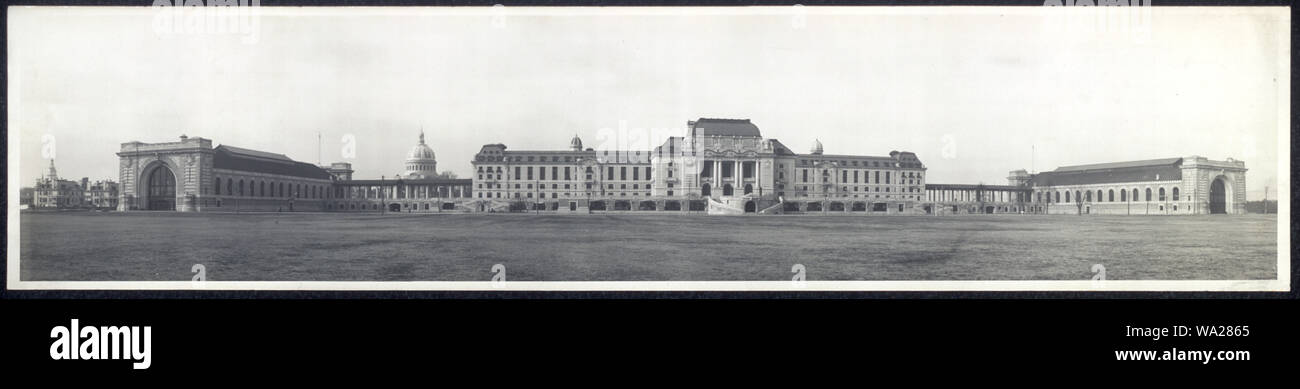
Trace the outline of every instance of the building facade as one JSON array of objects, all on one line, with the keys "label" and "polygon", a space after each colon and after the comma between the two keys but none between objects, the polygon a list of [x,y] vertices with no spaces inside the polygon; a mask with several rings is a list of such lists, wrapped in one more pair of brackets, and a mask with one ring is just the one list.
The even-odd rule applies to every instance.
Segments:
[{"label": "building facade", "polygon": [[38,178],[33,188],[33,197],[31,207],[39,209],[64,209],[81,208],[84,200],[84,193],[81,184],[77,181],[61,179],[58,175],[53,159],[51,160],[47,173],[43,176]]},{"label": "building facade", "polygon": [[117,210],[221,211],[230,212],[259,211],[270,212],[315,211],[437,212],[456,208],[458,204],[445,204],[450,200],[469,199],[470,180],[449,180],[436,177],[436,164],[432,151],[424,142],[422,133],[420,142],[408,156],[404,173],[394,179],[352,180],[353,169],[349,163],[334,163],[325,167],[292,160],[285,155],[224,145],[213,147],[210,139],[182,136],[178,142],[154,143],[130,142],[122,144],[119,153],[121,183],[118,190]]},{"label": "building facade", "polygon": [[178,142],[158,143],[127,142],[120,148],[121,183],[58,180],[54,165],[33,191],[33,207],[111,206],[123,210],[235,211],[440,212],[706,212],[711,214],[782,213],[853,214],[963,214],[972,213],[1158,215],[1237,213],[1245,212],[1245,165],[1241,160],[1213,161],[1199,156],[1062,167],[1035,175],[1020,169],[1010,173],[1007,185],[927,184],[925,166],[913,152],[892,151],[886,156],[827,154],[819,140],[808,153],[796,153],[777,139],[763,138],[757,126],[747,119],[700,119],[687,122],[688,133],[670,138],[652,150],[593,150],[575,134],[566,150],[510,150],[502,143],[485,144],[472,159],[473,177],[459,180],[438,173],[435,155],[421,131],[418,143],[407,153],[401,173],[377,179],[354,179],[352,165],[342,162],[323,166],[294,161],[284,155],[223,145],[214,148],[210,139],[182,137]]},{"label": "building facade", "polygon": [[334,176],[323,168],[307,163],[294,161],[283,155],[225,145],[213,147],[210,139],[181,136],[178,142],[156,143],[130,142],[122,144],[119,152],[120,172],[119,210],[234,211],[326,211]]},{"label": "building facade", "polygon": [[1231,158],[1224,161],[1214,161],[1200,156],[1190,156],[1183,158],[1174,158],[1061,167],[1055,170],[1031,175],[1018,171],[1011,174],[1014,181],[1022,181],[1032,192],[1031,200],[1043,207],[1044,213],[1057,214],[1161,215],[1198,214],[1245,214],[1245,163]]},{"label": "building facade", "polygon": [[117,183],[111,180],[103,180],[92,183],[87,176],[78,181],[66,180],[59,177],[52,159],[49,168],[46,174],[38,179],[32,188],[21,188],[20,203],[31,208],[42,209],[117,209],[119,191]]},{"label": "building facade", "polygon": [[1022,169],[1010,172],[1007,185],[965,185],[933,184],[926,187],[927,213],[1024,213],[1086,215],[1156,215],[1235,214],[1245,213],[1245,162],[1232,159],[1217,161],[1197,156],[1184,157],[1060,167],[1055,170],[1031,174]]},{"label": "building facade", "polygon": [[83,204],[89,208],[113,210],[118,208],[119,196],[119,185],[115,182],[111,180],[102,180],[91,183],[87,180],[83,180],[84,194]]},{"label": "building facade", "polygon": [[721,209],[723,213],[768,213],[843,212],[914,213],[923,199],[925,168],[914,153],[894,151],[887,156],[825,155],[820,143],[808,154],[796,153],[776,139],[764,139],[757,126],[747,119],[701,119],[687,122],[687,136],[671,137],[653,150],[595,150],[582,147],[581,139],[575,136],[567,150],[515,151],[500,143],[484,145],[473,161],[477,211],[502,211],[523,209],[568,212],[617,211],[709,211]]}]

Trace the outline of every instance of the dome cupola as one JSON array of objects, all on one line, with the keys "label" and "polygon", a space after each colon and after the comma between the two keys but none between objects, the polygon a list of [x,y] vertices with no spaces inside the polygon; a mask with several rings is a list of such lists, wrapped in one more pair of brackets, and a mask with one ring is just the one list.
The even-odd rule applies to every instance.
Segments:
[{"label": "dome cupola", "polygon": [[405,162],[405,171],[402,175],[408,178],[432,178],[437,175],[435,154],[431,148],[426,145],[423,131],[420,132],[419,139],[419,143],[412,148],[408,153]]},{"label": "dome cupola", "polygon": [[581,140],[576,133],[571,141],[570,147],[572,151],[583,151],[583,145]]}]

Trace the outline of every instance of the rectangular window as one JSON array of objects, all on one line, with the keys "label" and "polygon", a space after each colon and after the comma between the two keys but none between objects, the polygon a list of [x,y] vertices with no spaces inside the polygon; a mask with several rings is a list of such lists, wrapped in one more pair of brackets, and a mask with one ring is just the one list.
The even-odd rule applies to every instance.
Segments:
[{"label": "rectangular window", "polygon": [[645,180],[649,181],[650,180],[652,175],[651,170],[652,172],[651,167],[648,166],[644,168],[645,172]]},{"label": "rectangular window", "polygon": [[528,180],[532,180],[534,176],[534,170],[532,166],[529,166],[527,169],[527,178]]},{"label": "rectangular window", "polygon": [[606,178],[606,179],[613,180],[615,176],[614,173],[614,167],[608,167],[608,174]]},{"label": "rectangular window", "polygon": [[635,169],[634,167],[633,172],[633,180],[637,180],[641,179],[638,177],[640,176],[639,171],[640,173],[639,169]]},{"label": "rectangular window", "polygon": [[546,180],[546,172],[545,167],[539,167],[539,179],[542,180]]},{"label": "rectangular window", "polygon": [[890,183],[890,172],[886,171],[888,172],[885,172],[885,183],[888,184]]},{"label": "rectangular window", "polygon": [[565,167],[564,173],[565,172],[564,176],[564,180],[571,180],[570,169],[570,167]]},{"label": "rectangular window", "polygon": [[[552,179],[558,179],[559,175],[558,174],[558,167],[552,167],[551,173]],[[566,174],[567,172],[567,167],[566,169]]]},{"label": "rectangular window", "polygon": [[627,168],[625,167],[620,167],[620,172],[619,179],[622,180],[626,180],[627,172]]}]

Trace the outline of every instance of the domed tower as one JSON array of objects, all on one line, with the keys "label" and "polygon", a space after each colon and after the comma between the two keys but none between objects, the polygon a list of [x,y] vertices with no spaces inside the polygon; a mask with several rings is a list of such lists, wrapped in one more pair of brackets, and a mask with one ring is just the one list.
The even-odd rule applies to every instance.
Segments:
[{"label": "domed tower", "polygon": [[581,140],[576,133],[575,136],[572,138],[570,147],[572,151],[583,151],[583,145]]},{"label": "domed tower", "polygon": [[47,177],[52,180],[57,180],[58,176],[57,175],[57,171],[54,164],[54,159],[50,158],[50,165],[48,171]]},{"label": "domed tower", "polygon": [[402,175],[407,178],[432,178],[437,175],[435,154],[431,148],[426,145],[423,131],[421,131],[419,138],[419,143],[410,150],[405,161],[405,171]]},{"label": "domed tower", "polygon": [[815,144],[814,146],[811,150],[811,154],[814,155],[822,155],[823,153],[823,147],[822,143],[818,140],[815,140]]}]

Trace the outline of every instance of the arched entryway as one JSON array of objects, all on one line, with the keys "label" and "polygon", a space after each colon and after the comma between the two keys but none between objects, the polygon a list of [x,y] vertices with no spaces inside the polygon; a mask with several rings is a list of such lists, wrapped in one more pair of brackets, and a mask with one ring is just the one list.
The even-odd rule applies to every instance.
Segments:
[{"label": "arched entryway", "polygon": [[701,188],[701,192],[702,196],[708,197],[711,196],[711,188],[710,184],[705,183],[707,184],[703,184]]},{"label": "arched entryway", "polygon": [[148,202],[146,206],[148,210],[160,210],[175,211],[176,189],[175,177],[171,170],[165,166],[159,165],[148,173],[146,194]]},{"label": "arched entryway", "polygon": [[753,192],[753,188],[752,184],[746,184],[743,189],[743,194],[749,194]]},{"label": "arched entryway", "polygon": [[401,204],[397,203],[393,203],[388,206],[389,213],[390,212],[401,212]]},{"label": "arched entryway", "polygon": [[748,213],[752,213],[756,212],[756,206],[755,201],[750,200],[746,202],[744,208],[744,212]]},{"label": "arched entryway", "polygon": [[724,184],[723,189],[723,196],[731,196],[734,194],[734,190],[731,184]]},{"label": "arched entryway", "polygon": [[1210,214],[1227,214],[1227,187],[1225,182],[1221,177],[1213,181],[1210,187]]}]

